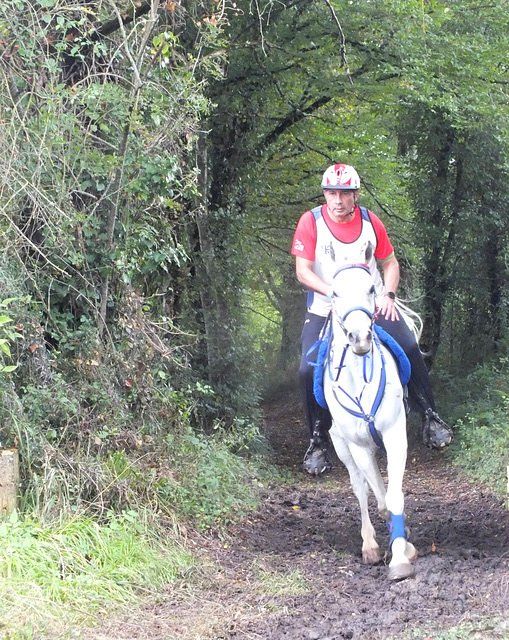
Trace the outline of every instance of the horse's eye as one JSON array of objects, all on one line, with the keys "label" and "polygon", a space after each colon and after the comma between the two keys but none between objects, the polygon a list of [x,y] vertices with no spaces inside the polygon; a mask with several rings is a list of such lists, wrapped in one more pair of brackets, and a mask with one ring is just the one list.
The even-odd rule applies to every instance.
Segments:
[{"label": "horse's eye", "polygon": [[375,293],[375,287],[376,286],[372,285],[369,292],[371,295]]}]

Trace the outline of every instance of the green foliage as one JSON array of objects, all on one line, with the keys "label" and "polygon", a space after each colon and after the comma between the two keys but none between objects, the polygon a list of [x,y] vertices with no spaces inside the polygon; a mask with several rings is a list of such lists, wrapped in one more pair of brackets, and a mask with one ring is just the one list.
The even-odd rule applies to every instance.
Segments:
[{"label": "green foliage", "polygon": [[506,471],[509,461],[509,439],[507,435],[507,411],[509,407],[509,402],[506,402],[502,409],[492,411],[467,414],[464,420],[457,423],[461,436],[461,447],[460,466],[468,472],[469,476],[479,479],[502,495],[506,489],[507,477]]},{"label": "green foliage", "polygon": [[30,627],[34,636],[40,637],[40,631],[51,635],[71,626],[88,623],[105,610],[126,608],[142,593],[176,580],[195,566],[195,560],[179,543],[178,539],[170,538],[168,533],[154,530],[154,523],[145,519],[142,512],[126,511],[117,514],[109,513],[102,524],[81,515],[46,526],[31,516],[21,517],[15,511],[0,523],[0,567],[1,587],[0,622],[4,631],[10,634],[20,633]]},{"label": "green foliage", "polygon": [[[173,514],[202,528],[217,527],[251,511],[256,506],[260,484],[270,477],[277,477],[277,472],[264,464],[259,456],[264,452],[262,440],[255,424],[239,415],[228,428],[216,421],[216,429],[207,425],[218,411],[219,398],[213,389],[198,379],[179,390],[173,388],[173,368],[162,362],[157,352],[151,353],[152,345],[137,334],[131,346],[126,345],[117,359],[98,351],[90,352],[86,342],[74,350],[74,367],[59,354],[52,354],[48,377],[43,384],[26,383],[17,396],[11,387],[4,389],[4,424],[2,430],[2,445],[19,447],[22,461],[23,510],[36,513],[45,521],[51,521],[61,513],[71,513],[77,509],[102,518],[112,509],[118,512],[149,505],[155,513]],[[30,376],[33,354],[28,350],[22,359],[17,376]]]},{"label": "green foliage", "polygon": [[[257,483],[263,480],[253,453],[261,444],[254,426],[261,382],[284,377],[295,361],[304,301],[288,252],[298,215],[320,201],[319,176],[328,164],[340,160],[356,165],[362,177],[362,203],[382,214],[405,267],[403,291],[424,296],[423,307],[432,315],[431,336],[449,347],[438,362],[454,373],[453,357],[471,367],[488,349],[503,345],[506,331],[507,91],[505,66],[499,62],[507,44],[507,11],[503,1],[480,7],[440,2],[360,2],[354,7],[342,1],[259,2],[166,4],[158,9],[117,0],[88,7],[79,2],[6,0],[0,4],[0,102],[2,267],[13,281],[0,272],[1,298],[17,298],[7,313],[23,338],[0,335],[3,356],[10,350],[19,364],[10,376],[0,376],[2,443],[18,445],[22,454],[24,505],[48,520],[77,508],[98,516],[137,508],[142,501],[161,513],[176,512],[205,528],[247,512],[255,504]],[[483,346],[476,352],[471,348],[482,333]],[[483,310],[490,322],[485,332]]]},{"label": "green foliage", "polygon": [[[8,316],[4,315],[0,315],[0,373],[11,373],[16,369],[17,365],[7,364],[3,364],[6,358],[11,358],[11,344],[22,336],[18,331],[11,329],[10,324],[13,320]],[[5,309],[14,300],[10,299],[7,299],[0,302],[0,310]]]},{"label": "green foliage", "polygon": [[[195,61],[195,76],[183,65],[174,64],[174,54],[179,56],[186,26],[185,19],[169,37],[167,19],[172,22],[171,12],[158,12],[151,21],[115,25],[116,7],[101,5],[97,14],[72,1],[62,8],[57,2],[26,12],[19,3],[8,0],[0,7],[0,30],[5,32],[6,57],[12,62],[2,69],[0,103],[5,116],[0,134],[3,147],[17,152],[5,155],[2,209],[13,242],[24,245],[10,259],[20,259],[27,276],[37,283],[37,293],[47,306],[48,329],[57,344],[86,320],[98,324],[98,313],[113,321],[116,308],[121,307],[126,283],[162,300],[168,289],[168,273],[183,268],[186,259],[186,231],[177,220],[196,191],[196,171],[191,157],[199,118],[209,108],[197,75],[201,71],[199,55]],[[195,44],[199,52],[204,43],[214,43],[205,27]],[[114,30],[109,39],[99,34],[97,18]],[[33,84],[33,64],[42,65],[41,83]],[[161,39],[171,43],[171,49],[154,49],[152,43]]]},{"label": "green foliage", "polygon": [[[506,489],[507,476],[506,471],[509,464],[509,432],[507,426],[507,418],[509,407],[509,360],[503,357],[498,364],[484,364],[462,381],[461,390],[452,391],[451,399],[456,405],[456,414],[461,416],[456,423],[455,429],[459,450],[454,456],[455,463],[459,466],[473,479],[479,479],[503,496]],[[465,398],[465,390],[469,395]]]},{"label": "green foliage", "polygon": [[[400,111],[399,131],[401,144],[406,151],[406,159],[409,175],[408,186],[417,214],[414,236],[415,243],[420,249],[423,268],[420,277],[424,301],[423,310],[427,320],[426,343],[435,354],[442,336],[450,351],[452,368],[457,367],[463,372],[477,363],[481,357],[494,354],[499,348],[507,318],[506,290],[504,279],[507,231],[507,169],[503,159],[507,154],[507,142],[504,138],[505,123],[492,116],[486,121],[480,113],[468,126],[453,120],[448,112],[426,106],[419,99]],[[493,189],[485,185],[497,185]]]},{"label": "green foliage", "polygon": [[[507,327],[507,190],[507,96],[506,67],[499,62],[507,44],[507,3],[497,2],[481,7],[463,3],[391,1],[387,3],[359,2],[353,11],[348,3],[333,1],[337,23],[322,2],[297,2],[283,9],[269,0],[256,7],[240,2],[242,14],[225,29],[232,43],[225,81],[211,83],[209,94],[216,107],[210,115],[210,193],[218,228],[227,240],[216,244],[229,247],[225,271],[238,291],[248,290],[248,297],[267,318],[263,326],[281,355],[291,342],[282,332],[297,336],[295,301],[301,290],[291,278],[293,264],[288,255],[293,230],[300,214],[320,201],[319,177],[326,165],[339,160],[356,165],[362,177],[361,202],[382,215],[404,269],[401,293],[416,300],[426,318],[426,344],[435,356],[440,342],[456,354],[450,370],[475,366],[484,353],[494,354]],[[244,247],[245,261],[238,260],[231,247]],[[278,335],[270,330],[274,314],[280,322]],[[246,43],[244,47],[235,46],[239,39]],[[337,27],[340,21],[344,43]],[[279,366],[281,358],[270,358]]]},{"label": "green foliage", "polygon": [[[258,503],[258,495],[261,479],[268,477],[271,471],[262,472],[260,466],[233,454],[221,439],[195,435],[190,433],[171,443],[168,462],[169,470],[167,477],[163,477],[157,482],[156,489],[159,499],[193,522],[199,529],[207,529],[211,527],[220,527],[234,520],[247,515],[255,509]],[[273,470],[273,477],[277,476]]]},{"label": "green foliage", "polygon": [[[250,400],[243,413],[236,412],[235,393],[209,384],[199,305],[200,289],[195,277],[193,223],[198,198],[196,148],[202,118],[210,112],[210,101],[204,91],[208,78],[220,76],[225,15],[222,6],[199,1],[151,12],[150,2],[135,7],[120,0],[87,8],[76,0],[63,4],[49,0],[33,5],[20,0],[8,0],[0,4],[1,63],[0,72],[0,141],[2,145],[0,207],[2,215],[2,298],[17,297],[8,317],[24,329],[15,336],[6,317],[0,320],[0,353],[8,357],[15,337],[18,366],[10,377],[0,377],[2,445],[19,447],[22,461],[23,506],[46,521],[77,509],[102,517],[112,509],[124,511],[145,502],[164,513],[176,511],[209,526],[255,504],[255,471],[236,455],[253,433],[249,414],[258,397],[251,387],[237,394]],[[242,431],[237,441],[204,435],[224,418],[233,432]],[[172,460],[171,473],[183,476],[175,491],[162,487],[168,460]],[[247,351],[239,347],[236,353],[244,358]],[[192,467],[193,476],[181,471]]]}]

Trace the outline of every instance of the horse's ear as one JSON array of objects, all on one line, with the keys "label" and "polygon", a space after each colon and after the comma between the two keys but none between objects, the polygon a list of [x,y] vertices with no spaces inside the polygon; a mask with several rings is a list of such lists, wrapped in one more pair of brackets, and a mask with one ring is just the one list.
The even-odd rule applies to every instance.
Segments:
[{"label": "horse's ear", "polygon": [[365,254],[365,263],[369,265],[369,263],[373,257],[373,246],[371,242],[368,242],[366,247]]}]

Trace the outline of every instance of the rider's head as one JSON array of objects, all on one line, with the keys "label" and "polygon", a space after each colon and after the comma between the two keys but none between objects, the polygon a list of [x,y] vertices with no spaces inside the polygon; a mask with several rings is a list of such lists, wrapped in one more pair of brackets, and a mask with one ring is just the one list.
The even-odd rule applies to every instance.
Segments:
[{"label": "rider's head", "polygon": [[322,189],[348,191],[358,191],[360,186],[360,179],[358,173],[351,165],[341,164],[330,165],[324,173],[322,179]]}]

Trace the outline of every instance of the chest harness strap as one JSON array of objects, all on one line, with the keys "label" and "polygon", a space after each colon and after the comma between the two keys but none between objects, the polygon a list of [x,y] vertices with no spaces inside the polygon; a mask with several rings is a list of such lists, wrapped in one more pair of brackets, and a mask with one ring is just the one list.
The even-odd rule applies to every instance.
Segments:
[{"label": "chest harness strap", "polygon": [[[337,401],[344,410],[355,417],[364,419],[367,423],[372,437],[377,446],[385,451],[385,448],[380,434],[375,427],[375,415],[378,410],[384,395],[386,384],[386,362],[377,336],[374,333],[373,338],[381,358],[381,369],[378,390],[369,413],[365,412],[362,406],[362,395],[366,386],[373,381],[373,368],[374,364],[372,361],[369,381],[366,376],[368,353],[363,358],[363,365],[365,385],[358,397],[354,397],[341,387],[338,382],[341,371],[344,366],[344,362],[347,350],[350,345],[345,345],[336,377],[332,388]],[[344,394],[355,406],[359,410],[355,410],[342,403],[336,392],[336,388]]]}]

